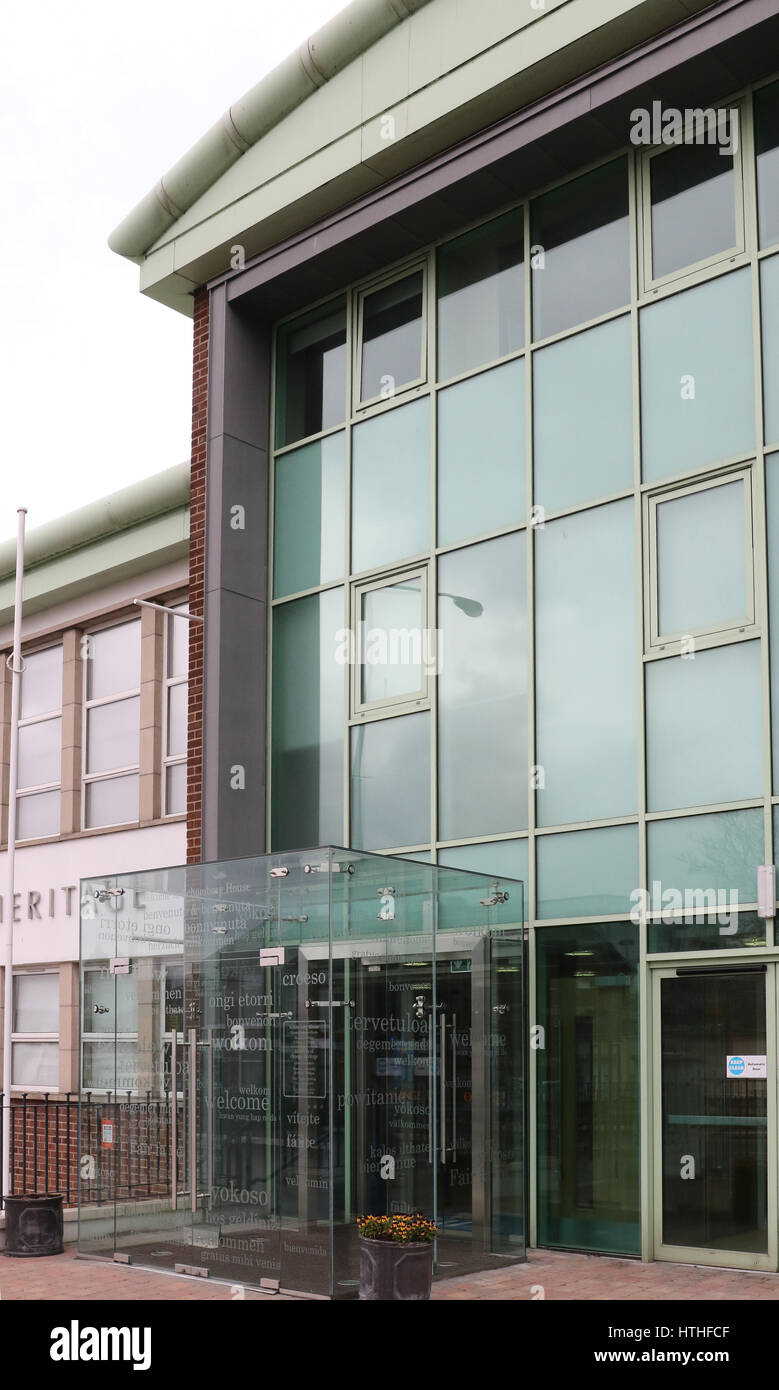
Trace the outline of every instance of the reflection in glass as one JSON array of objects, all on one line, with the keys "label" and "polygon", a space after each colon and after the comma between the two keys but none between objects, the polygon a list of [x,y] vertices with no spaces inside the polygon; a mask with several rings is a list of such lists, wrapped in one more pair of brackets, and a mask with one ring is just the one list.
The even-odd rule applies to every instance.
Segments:
[{"label": "reflection in glass", "polygon": [[702,466],[747,453],[755,446],[751,282],[749,269],[742,269],[664,299],[640,311],[642,462],[643,481],[653,481],[678,473],[686,474]]},{"label": "reflection in glass", "polygon": [[627,304],[630,298],[630,259],[627,161],[623,157],[561,186],[533,201],[531,212],[531,270],[533,305],[533,336],[536,341],[587,321]]},{"label": "reflection in glass", "polygon": [[766,489],[766,530],[768,573],[768,635],[770,648],[772,744],[774,793],[779,787],[779,454],[772,454],[765,459]]},{"label": "reflection in glass", "polygon": [[25,1041],[12,1042],[12,1080],[14,1086],[24,1086],[31,1090],[57,1090],[59,1083],[59,1046],[57,1042]]},{"label": "reflection in glass", "polygon": [[272,844],[274,849],[339,840],[343,837],[343,757],[344,667],[337,662],[337,633],[344,627],[343,590],[339,588],[276,607],[273,619],[272,800]]},{"label": "reflection in glass", "polygon": [[362,350],[361,401],[370,401],[382,395],[391,395],[406,385],[417,381],[422,374],[423,274],[422,270],[364,295],[362,317]]},{"label": "reflection in glass", "polygon": [[445,380],[481,364],[492,361],[522,348],[524,340],[523,212],[520,208],[444,244],[437,252],[438,294],[438,380]]},{"label": "reflection in glass", "polygon": [[534,501],[550,512],[633,488],[633,422],[630,318],[625,316],[544,348],[534,356],[533,377],[534,409]]},{"label": "reflection in glass", "polygon": [[[765,974],[734,970],[726,975],[719,973],[661,978],[662,1151],[663,1175],[662,1238],[665,1245],[737,1251],[767,1252],[767,1079],[729,1071],[728,1058],[736,1056],[743,1070],[743,1057],[767,1056]],[[691,1181],[683,1156],[693,1156],[696,1176]]]},{"label": "reflection in glass", "polygon": [[545,929],[536,933],[538,1021],[544,1029],[545,1046],[537,1051],[538,1179],[539,1244],[632,1255],[640,1254],[639,1083],[639,930],[626,922]]},{"label": "reflection in glass", "polygon": [[343,422],[346,410],[346,309],[344,300],[340,298],[279,327],[277,338],[276,395],[276,447],[279,448]]},{"label": "reflection in glass", "polygon": [[[730,249],[736,245],[734,156],[726,154],[720,144],[693,144],[683,143],[650,160],[652,251],[652,274],[656,279]],[[726,142],[729,137],[724,129],[721,134]]]},{"label": "reflection in glass", "polygon": [[522,521],[525,516],[525,363],[520,359],[469,379],[438,393],[438,544],[445,545]]},{"label": "reflection in glass", "polygon": [[367,723],[351,730],[351,843],[359,848],[384,849],[424,843],[430,838],[430,714],[426,712]]},{"label": "reflection in glass", "polygon": [[759,641],[720,646],[694,653],[694,659],[678,656],[646,663],[647,721],[647,780],[649,809],[655,811],[743,800],[762,795],[761,678]]},{"label": "reflection in glass", "polygon": [[756,92],[754,98],[758,209],[759,244],[762,249],[779,240],[779,81],[769,85]]},{"label": "reflection in glass", "polygon": [[517,533],[440,557],[438,622],[442,637],[442,662],[439,680],[439,839],[456,839],[522,829],[527,827],[527,704],[525,534]]},{"label": "reflection in glass", "polygon": [[537,914],[539,918],[566,918],[578,916],[612,915],[629,911],[633,905],[631,897],[638,881],[638,834],[634,824],[544,835],[536,839],[537,872]]},{"label": "reflection in glass", "polygon": [[755,903],[757,895],[756,869],[764,857],[763,813],[760,808],[650,821],[647,826],[648,846],[648,879],[651,885],[657,880],[659,893],[673,889],[684,894],[686,890],[724,890],[724,903]]},{"label": "reflection in glass", "polygon": [[[528,871],[529,841],[524,838],[465,845],[438,850],[438,861],[439,865],[516,879],[527,885]],[[524,896],[524,917],[527,918],[527,891]]]},{"label": "reflection in glass", "polygon": [[656,508],[659,635],[684,634],[715,626],[727,626],[747,620],[747,594],[745,512],[745,485],[742,479],[737,480],[659,502]]},{"label": "reflection in glass", "polygon": [[627,654],[635,651],[634,504],[628,499],[553,521],[536,533],[536,603],[537,759],[544,773],[537,795],[539,825],[564,824],[631,814],[637,810],[636,678],[633,660]]},{"label": "reflection in glass", "polygon": [[353,430],[352,551],[352,572],[359,572],[429,551],[430,401],[422,399],[367,420]]},{"label": "reflection in glass", "polygon": [[762,355],[765,438],[768,443],[779,442],[779,256],[773,256],[761,261],[760,272],[762,327]]},{"label": "reflection in glass", "polygon": [[648,922],[648,953],[659,953],[753,948],[766,945],[766,921],[749,912],[731,911],[725,898],[717,911],[716,893],[701,894],[689,899],[687,908],[677,916],[662,905],[662,895],[658,904],[649,903],[650,911],[657,910],[660,915]]},{"label": "reflection in glass", "polygon": [[344,517],[345,513],[344,478],[345,435],[338,433],[277,458],[275,465],[274,494],[274,596],[279,597],[309,589],[342,577],[344,570]]},{"label": "reflection in glass", "polygon": [[361,703],[383,701],[422,691],[423,684],[423,648],[422,578],[418,575],[403,582],[379,587],[362,593],[360,618],[363,625],[364,649],[361,667]]}]

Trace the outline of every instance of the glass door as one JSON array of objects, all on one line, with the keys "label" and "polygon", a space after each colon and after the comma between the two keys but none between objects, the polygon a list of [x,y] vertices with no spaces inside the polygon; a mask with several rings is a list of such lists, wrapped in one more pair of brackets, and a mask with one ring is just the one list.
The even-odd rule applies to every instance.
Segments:
[{"label": "glass door", "polygon": [[775,966],[762,964],[689,966],[655,971],[654,992],[655,1199],[656,1257],[748,1268],[776,1268],[776,1198],[772,1139],[776,1129],[776,1089]]}]

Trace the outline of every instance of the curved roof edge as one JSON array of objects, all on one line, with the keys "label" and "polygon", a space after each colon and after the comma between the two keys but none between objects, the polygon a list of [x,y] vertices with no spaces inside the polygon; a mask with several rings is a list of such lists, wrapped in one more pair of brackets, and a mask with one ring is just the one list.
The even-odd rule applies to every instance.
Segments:
[{"label": "curved roof edge", "polygon": [[111,234],[107,243],[114,252],[138,263],[159,238],[253,145],[319,88],[366,51],[385,34],[428,4],[430,0],[354,0],[227,110],[223,116],[161,179]]},{"label": "curved roof edge", "polygon": [[[25,542],[25,567],[31,567],[123,531],[138,523],[187,505],[189,498],[190,464],[187,460],[40,526],[30,532]],[[0,544],[0,580],[14,573],[16,565],[16,537]]]}]

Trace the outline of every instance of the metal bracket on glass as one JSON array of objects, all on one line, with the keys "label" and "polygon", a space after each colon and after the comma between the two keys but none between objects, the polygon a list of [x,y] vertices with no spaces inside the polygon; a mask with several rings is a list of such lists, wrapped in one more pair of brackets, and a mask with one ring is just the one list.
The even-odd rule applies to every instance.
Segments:
[{"label": "metal bracket on glass", "polygon": [[352,875],[355,871],[355,866],[351,863],[342,864],[334,862],[331,867],[328,863],[312,864],[304,864],[304,873],[309,874],[319,872],[328,872],[332,866],[332,872],[336,873],[343,872]]},{"label": "metal bracket on glass", "polygon": [[351,1008],[355,1007],[355,1000],[336,1001],[320,1000],[307,1000],[305,1002],[305,1008],[316,1007],[330,1007],[334,1008],[343,1007],[347,1007]]},{"label": "metal bracket on glass", "polygon": [[109,973],[112,975],[129,974],[130,966],[130,958],[111,958],[109,965]]},{"label": "metal bracket on glass", "polygon": [[113,1262],[128,1265],[132,1265],[132,1257],[129,1253],[119,1252],[114,1252],[113,1257]]},{"label": "metal bracket on glass", "polygon": [[490,897],[480,900],[480,906],[490,907],[507,902],[509,899],[509,893],[499,889],[497,881],[492,885]]},{"label": "metal bracket on glass", "polygon": [[205,1278],[209,1278],[209,1270],[204,1267],[197,1266],[180,1263],[176,1263],[174,1267],[175,1273],[185,1275],[196,1277]]},{"label": "metal bracket on glass", "polygon": [[260,964],[266,966],[285,965],[285,949],[282,947],[274,947],[272,948],[261,948],[259,952],[259,958]]},{"label": "metal bracket on glass", "polygon": [[279,1012],[254,1015],[257,1022],[264,1022],[282,1019],[291,1019],[293,1016],[292,1011],[287,1012]]}]

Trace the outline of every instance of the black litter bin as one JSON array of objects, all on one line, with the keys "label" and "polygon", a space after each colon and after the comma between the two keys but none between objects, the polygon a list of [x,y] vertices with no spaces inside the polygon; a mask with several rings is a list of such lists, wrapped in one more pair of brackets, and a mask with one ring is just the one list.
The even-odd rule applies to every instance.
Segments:
[{"label": "black litter bin", "polygon": [[4,1200],[5,1219],[5,1255],[24,1257],[48,1256],[63,1253],[63,1194],[43,1194],[45,1195],[6,1196]]}]

